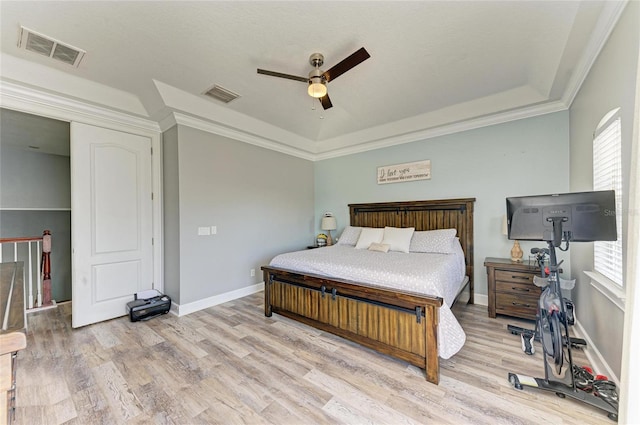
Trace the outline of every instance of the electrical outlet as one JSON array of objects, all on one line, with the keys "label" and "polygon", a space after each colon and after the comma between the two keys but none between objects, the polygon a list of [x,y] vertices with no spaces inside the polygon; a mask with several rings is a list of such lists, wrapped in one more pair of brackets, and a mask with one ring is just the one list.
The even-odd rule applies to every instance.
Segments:
[{"label": "electrical outlet", "polygon": [[250,271],[250,275],[251,277],[255,277],[255,269],[251,269]]},{"label": "electrical outlet", "polygon": [[198,227],[198,235],[201,236],[207,236],[211,234],[210,229],[209,227]]},{"label": "electrical outlet", "polygon": [[211,226],[211,234],[213,235],[217,234],[217,226]]}]

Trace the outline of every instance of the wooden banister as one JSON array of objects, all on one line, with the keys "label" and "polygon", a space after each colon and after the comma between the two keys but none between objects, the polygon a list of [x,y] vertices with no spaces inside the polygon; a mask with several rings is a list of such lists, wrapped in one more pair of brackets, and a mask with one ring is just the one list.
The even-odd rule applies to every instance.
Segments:
[{"label": "wooden banister", "polygon": [[51,304],[51,265],[50,261],[51,245],[51,232],[46,229],[43,233],[41,268],[42,282],[42,305],[47,306]]}]

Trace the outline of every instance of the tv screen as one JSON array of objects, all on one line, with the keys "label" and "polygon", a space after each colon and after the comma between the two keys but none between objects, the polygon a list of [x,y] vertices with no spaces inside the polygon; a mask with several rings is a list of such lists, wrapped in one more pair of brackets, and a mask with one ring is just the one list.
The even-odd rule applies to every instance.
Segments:
[{"label": "tv screen", "polygon": [[507,210],[508,238],[514,240],[553,241],[555,246],[559,246],[562,240],[574,242],[613,241],[617,239],[615,201],[615,191],[603,191],[583,192],[517,197],[510,197],[506,198]]}]

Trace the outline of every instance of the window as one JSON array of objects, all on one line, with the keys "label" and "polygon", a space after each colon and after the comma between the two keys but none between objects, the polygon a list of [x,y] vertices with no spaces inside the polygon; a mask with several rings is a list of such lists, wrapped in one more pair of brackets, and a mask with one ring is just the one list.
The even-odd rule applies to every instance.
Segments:
[{"label": "window", "polygon": [[616,198],[616,215],[617,241],[599,241],[594,243],[594,270],[611,280],[621,289],[623,288],[622,234],[622,210],[621,121],[618,107],[606,115],[600,123],[594,135],[593,148],[593,190],[614,190]]}]

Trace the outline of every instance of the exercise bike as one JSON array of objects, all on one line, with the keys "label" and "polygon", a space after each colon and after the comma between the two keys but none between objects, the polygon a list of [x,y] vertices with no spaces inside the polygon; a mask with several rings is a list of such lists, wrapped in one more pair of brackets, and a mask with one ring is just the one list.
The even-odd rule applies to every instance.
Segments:
[{"label": "exercise bike", "polygon": [[[521,336],[522,340],[523,350],[526,354],[533,355],[534,351],[532,344],[533,341],[540,342],[539,321],[536,319],[535,328],[536,329],[532,330],[513,325],[507,325],[508,331],[515,335]],[[550,252],[548,248],[531,248],[531,254],[535,255],[535,260],[540,270],[540,277],[534,276],[533,282],[537,287],[544,288],[548,286],[548,274],[549,270],[546,266],[547,262],[546,259]],[[567,324],[572,326],[575,322],[575,308],[573,302],[569,299],[563,298],[567,315]],[[583,338],[570,337],[568,342],[574,348],[582,349],[588,344]],[[559,278],[561,289],[568,290],[573,289],[576,280],[567,280]],[[560,268],[557,272],[561,272]]]},{"label": "exercise bike", "polygon": [[[559,273],[559,264],[556,257],[556,247],[560,247],[562,240],[567,244],[563,250],[568,250],[572,232],[562,232],[562,218],[553,217],[553,240],[547,240],[549,259],[547,285],[539,298],[536,325],[536,334],[543,348],[544,378],[537,378],[509,372],[508,380],[516,389],[521,390],[526,386],[554,392],[561,398],[570,397],[605,411],[611,420],[617,421],[618,413],[617,392],[615,392],[615,384],[603,381],[614,386],[615,397],[608,387],[609,394],[595,390],[590,393],[579,388],[576,384],[576,376],[575,371],[581,369],[573,365],[571,349],[575,345],[569,335],[569,320],[565,300],[562,295]],[[513,327],[515,331],[523,331],[522,328]]]}]

